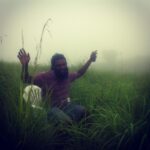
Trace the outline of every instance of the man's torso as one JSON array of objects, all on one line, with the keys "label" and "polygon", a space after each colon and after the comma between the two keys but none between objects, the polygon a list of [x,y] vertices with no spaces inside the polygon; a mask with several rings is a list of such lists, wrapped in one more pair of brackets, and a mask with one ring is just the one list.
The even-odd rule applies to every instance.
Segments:
[{"label": "man's torso", "polygon": [[77,77],[77,73],[69,73],[69,75],[67,79],[63,80],[58,80],[55,75],[53,71],[50,71],[46,72],[40,73],[34,77],[34,81],[33,83],[38,86],[42,89],[42,97],[47,100],[48,100],[52,107],[55,106],[61,107],[62,106],[66,104],[67,104],[67,99],[69,96],[70,83],[76,79]]}]

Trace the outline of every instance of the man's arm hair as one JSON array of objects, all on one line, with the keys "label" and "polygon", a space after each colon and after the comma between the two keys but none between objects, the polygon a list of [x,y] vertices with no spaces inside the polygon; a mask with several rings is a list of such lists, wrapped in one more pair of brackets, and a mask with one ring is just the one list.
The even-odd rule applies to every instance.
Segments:
[{"label": "man's arm hair", "polygon": [[91,63],[91,61],[89,60],[77,71],[78,77],[80,77],[85,74],[85,73],[89,67]]},{"label": "man's arm hair", "polygon": [[28,64],[30,60],[30,56],[28,52],[27,54],[26,52],[23,48],[19,50],[21,51],[18,52],[18,59],[19,59],[22,66],[21,77],[22,81],[25,83],[31,83],[32,79],[33,78],[29,75],[28,70]]},{"label": "man's arm hair", "polygon": [[21,78],[21,80],[25,83],[31,83],[32,81],[32,77],[33,76],[29,75],[28,68],[28,64],[24,64],[26,65],[22,65]]}]

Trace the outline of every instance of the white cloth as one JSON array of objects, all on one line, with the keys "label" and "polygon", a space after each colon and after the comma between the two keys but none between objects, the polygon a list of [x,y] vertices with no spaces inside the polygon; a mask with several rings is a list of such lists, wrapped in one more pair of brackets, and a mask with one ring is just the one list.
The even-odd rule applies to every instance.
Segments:
[{"label": "white cloth", "polygon": [[41,92],[41,88],[35,85],[28,85],[30,86],[26,86],[24,90],[23,97],[26,102],[30,101],[28,102],[30,102],[32,107],[35,108],[43,109],[40,107],[40,106],[42,99]]}]

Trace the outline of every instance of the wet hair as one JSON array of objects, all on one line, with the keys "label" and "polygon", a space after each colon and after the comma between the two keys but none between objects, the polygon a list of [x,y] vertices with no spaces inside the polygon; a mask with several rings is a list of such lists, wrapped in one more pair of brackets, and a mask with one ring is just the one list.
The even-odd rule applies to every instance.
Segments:
[{"label": "wet hair", "polygon": [[51,59],[51,69],[54,70],[55,69],[55,65],[56,61],[60,59],[64,59],[66,62],[66,59],[64,55],[62,54],[57,53],[53,55]]}]

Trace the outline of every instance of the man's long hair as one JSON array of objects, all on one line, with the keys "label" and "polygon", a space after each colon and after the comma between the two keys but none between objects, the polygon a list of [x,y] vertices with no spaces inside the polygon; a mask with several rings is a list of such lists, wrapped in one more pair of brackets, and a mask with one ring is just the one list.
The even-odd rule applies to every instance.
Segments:
[{"label": "man's long hair", "polygon": [[53,55],[51,59],[51,69],[54,70],[55,70],[55,65],[56,61],[60,59],[64,59],[66,62],[66,59],[64,55],[62,54],[57,53]]},{"label": "man's long hair", "polygon": [[[53,55],[51,59],[51,70],[53,70],[57,78],[57,79],[62,80],[69,78],[68,77],[68,71],[67,62],[65,56],[63,54],[59,54],[57,53]],[[66,63],[66,68],[65,68],[62,70],[57,69],[56,66],[56,61],[60,59],[64,59]]]}]

